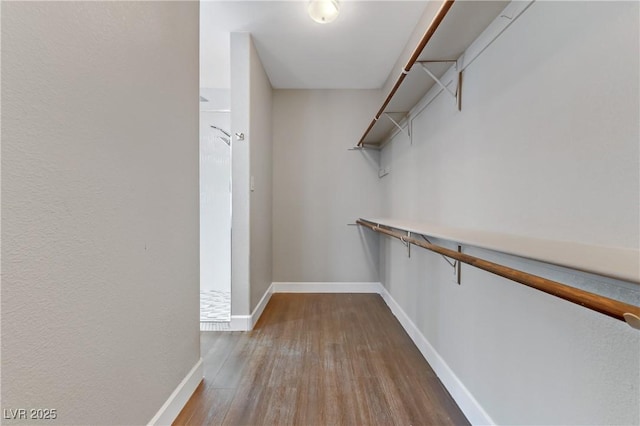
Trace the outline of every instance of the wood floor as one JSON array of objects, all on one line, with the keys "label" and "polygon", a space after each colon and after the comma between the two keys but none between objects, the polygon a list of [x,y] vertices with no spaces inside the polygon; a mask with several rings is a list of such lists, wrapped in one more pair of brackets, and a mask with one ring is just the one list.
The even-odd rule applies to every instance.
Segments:
[{"label": "wood floor", "polygon": [[390,311],[380,296],[372,294],[274,294],[254,330],[250,332],[202,332],[202,351],[205,378],[174,423],[178,425],[341,425],[460,425],[469,423]]}]

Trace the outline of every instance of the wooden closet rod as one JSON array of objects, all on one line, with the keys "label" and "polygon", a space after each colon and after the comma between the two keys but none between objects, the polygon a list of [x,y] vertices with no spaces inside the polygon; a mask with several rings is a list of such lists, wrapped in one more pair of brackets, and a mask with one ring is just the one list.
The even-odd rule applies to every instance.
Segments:
[{"label": "wooden closet rod", "polygon": [[418,246],[481,269],[574,303],[628,323],[636,329],[640,324],[640,307],[628,304],[566,285],[544,278],[452,250],[432,244],[426,241],[419,240],[363,220],[357,220],[356,223],[377,232],[399,239],[404,242]]},{"label": "wooden closet rod", "polygon": [[455,0],[445,0],[430,24],[418,45],[413,52],[410,58],[381,107],[360,140],[357,146],[361,146],[364,144],[364,140],[382,114],[397,91],[408,73],[437,29],[452,6]]}]

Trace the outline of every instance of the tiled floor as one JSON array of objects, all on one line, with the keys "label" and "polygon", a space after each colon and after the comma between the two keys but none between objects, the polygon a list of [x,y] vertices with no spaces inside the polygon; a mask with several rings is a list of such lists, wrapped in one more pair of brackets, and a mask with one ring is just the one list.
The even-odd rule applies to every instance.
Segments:
[{"label": "tiled floor", "polygon": [[200,293],[200,322],[230,322],[230,292],[207,291]]},{"label": "tiled floor", "polygon": [[231,331],[230,326],[230,322],[200,322],[200,331]]}]

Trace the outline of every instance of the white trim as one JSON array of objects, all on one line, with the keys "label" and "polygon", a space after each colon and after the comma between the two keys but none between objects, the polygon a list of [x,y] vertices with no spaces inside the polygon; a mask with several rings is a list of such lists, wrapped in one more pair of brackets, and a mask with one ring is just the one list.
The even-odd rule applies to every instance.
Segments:
[{"label": "white trim", "polygon": [[383,286],[378,282],[280,282],[278,283],[274,282],[269,287],[253,311],[251,315],[232,315],[231,318],[228,331],[251,331],[258,321],[270,299],[273,293],[374,293],[379,294]]},{"label": "white trim", "polygon": [[250,322],[250,329],[253,329],[263,312],[271,297],[273,293],[273,282],[267,290],[253,311],[251,315]]},{"label": "white trim", "polygon": [[229,327],[226,331],[251,331],[262,314],[273,293],[273,283],[267,290],[253,311],[251,315],[232,315],[229,323]]},{"label": "white trim", "polygon": [[381,285],[381,295],[388,306],[436,374],[464,414],[472,425],[492,425],[496,424],[451,369],[445,361],[430,343],[400,306],[393,298],[386,288]]},{"label": "white trim", "polygon": [[272,285],[273,293],[376,293],[380,293],[383,286],[378,282],[274,282]]},{"label": "white trim", "polygon": [[203,361],[201,357],[194,366],[172,393],[159,410],[149,422],[148,426],[163,425],[171,425],[192,395],[204,377],[203,372]]},{"label": "white trim", "polygon": [[251,331],[251,315],[231,315],[228,331]]}]

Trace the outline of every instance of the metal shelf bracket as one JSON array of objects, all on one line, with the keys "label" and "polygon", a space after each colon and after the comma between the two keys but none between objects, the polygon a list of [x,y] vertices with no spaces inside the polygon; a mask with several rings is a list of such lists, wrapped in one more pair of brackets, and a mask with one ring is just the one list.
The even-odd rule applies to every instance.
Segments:
[{"label": "metal shelf bracket", "polygon": [[361,146],[356,146],[346,149],[349,151],[364,151],[368,150],[373,151],[380,151],[380,149],[363,145]]},{"label": "metal shelf bracket", "polygon": [[453,97],[455,98],[457,107],[460,112],[461,110],[461,91],[462,75],[462,71],[457,71],[457,80],[455,92],[448,87],[436,76],[429,70],[426,64],[431,63],[453,63],[456,70],[458,70],[458,64],[456,60],[432,60],[426,61],[416,61],[427,74],[443,89]]},{"label": "metal shelf bracket", "polygon": [[391,115],[392,114],[405,114],[407,113],[395,112],[386,112],[382,113],[403,133],[406,134],[411,140],[411,132],[409,124],[407,123],[406,129],[399,124]]},{"label": "metal shelf bracket", "polygon": [[[441,254],[441,256],[454,270],[454,277],[455,281],[459,286],[461,283],[460,277],[461,267],[461,262],[454,260],[453,262],[447,257]],[[428,243],[433,244],[424,234],[420,236]],[[463,251],[461,245],[457,245],[457,252],[460,253]]]}]

